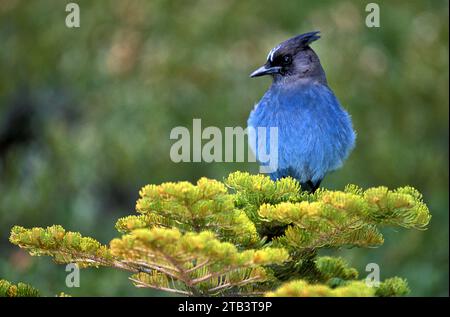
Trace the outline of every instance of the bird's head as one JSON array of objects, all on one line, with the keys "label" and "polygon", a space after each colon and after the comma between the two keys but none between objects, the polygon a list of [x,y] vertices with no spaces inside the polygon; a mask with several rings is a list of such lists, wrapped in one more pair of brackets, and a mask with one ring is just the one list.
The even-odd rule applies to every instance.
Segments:
[{"label": "bird's head", "polygon": [[273,48],[268,54],[266,63],[251,74],[250,77],[255,77],[267,75],[273,76],[274,81],[293,81],[301,79],[314,79],[326,83],[325,75],[320,63],[319,59],[315,52],[310,48],[309,44],[320,38],[319,32],[309,32],[292,38],[285,41]]}]

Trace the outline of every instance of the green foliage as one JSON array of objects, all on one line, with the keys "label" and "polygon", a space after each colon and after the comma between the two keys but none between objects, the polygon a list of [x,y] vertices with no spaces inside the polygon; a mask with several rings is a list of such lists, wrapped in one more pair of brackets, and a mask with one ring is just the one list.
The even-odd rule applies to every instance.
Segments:
[{"label": "green foliage", "polygon": [[334,289],[324,285],[312,285],[305,281],[301,280],[296,280],[294,281],[288,282],[273,292],[268,292],[266,296],[273,297],[367,297],[375,295],[375,290],[361,281],[353,281],[343,286]]},{"label": "green foliage", "polygon": [[131,277],[137,286],[154,288],[189,295],[214,295],[236,287],[241,287],[247,284],[266,281],[267,275],[263,267],[270,264],[281,264],[289,258],[288,252],[284,249],[266,248],[255,250],[238,251],[235,245],[228,242],[220,242],[212,232],[204,231],[200,233],[190,232],[183,234],[177,229],[154,228],[150,229],[137,229],[119,239],[111,240],[111,252],[120,263],[139,272]]},{"label": "green foliage", "polygon": [[376,246],[383,244],[383,238],[376,225],[395,225],[410,228],[424,228],[430,220],[430,215],[419,193],[411,187],[406,187],[391,191],[384,187],[373,188],[363,191],[353,186],[348,186],[346,192],[338,192],[321,189],[311,197],[310,201],[302,201],[297,203],[285,202],[274,205],[266,204],[260,206],[259,215],[269,221],[276,221],[290,225],[283,237],[277,239],[277,242],[288,247],[300,249],[316,249],[322,247],[338,247],[348,245],[364,247]]},{"label": "green foliage", "polygon": [[0,297],[35,297],[39,296],[39,294],[38,290],[27,284],[21,282],[16,285],[12,284],[6,280],[0,279]]},{"label": "green foliage", "polygon": [[140,190],[140,198],[136,204],[136,210],[142,216],[128,217],[119,219],[116,227],[123,232],[135,229],[154,225],[168,227],[175,225],[182,230],[193,230],[197,232],[204,230],[214,231],[219,237],[224,236],[232,237],[233,242],[241,245],[249,245],[259,242],[255,226],[244,212],[235,208],[232,194],[228,194],[225,185],[218,181],[201,178],[195,186],[189,182],[167,183],[158,186],[149,184]]},{"label": "green foliage", "polygon": [[97,241],[88,237],[82,237],[80,233],[74,232],[66,232],[65,229],[58,225],[56,225],[46,228],[34,228],[29,230],[19,226],[12,227],[10,241],[29,251],[31,255],[35,256],[48,255],[53,256],[56,263],[70,263],[74,262],[78,263],[80,267],[97,266],[108,264],[111,258],[111,254],[107,247],[103,246]]},{"label": "green foliage", "polygon": [[382,297],[393,296],[400,296],[408,294],[410,291],[406,280],[398,277],[395,277],[387,279],[383,282],[379,284],[381,285],[376,289],[376,291],[375,295],[378,296]]},{"label": "green foliage", "polygon": [[[314,194],[303,193],[298,182],[289,178],[274,182],[266,176],[235,172],[223,182],[202,178],[195,185],[185,182],[148,185],[142,188],[135,208],[140,215],[121,218],[116,225],[121,236],[112,240],[108,246],[74,232],[67,232],[60,226],[27,229],[17,226],[11,229],[10,241],[34,255],[50,255],[58,263],[77,263],[82,267],[108,266],[132,272],[131,279],[136,287],[156,289],[187,296],[212,296],[265,294],[269,296],[399,296],[409,293],[406,281],[397,277],[388,279],[375,288],[358,279],[358,271],[349,266],[344,259],[318,255],[319,249],[348,247],[374,247],[384,243],[378,226],[388,225],[409,228],[424,229],[430,220],[430,214],[419,193],[414,188],[406,187],[391,191],[383,187],[371,188],[365,191],[353,185],[349,186],[342,192],[322,189]],[[263,232],[284,224],[279,236],[269,241]]]},{"label": "green foliage", "polygon": [[268,292],[265,296],[274,297],[360,297],[383,296],[400,296],[408,294],[410,291],[405,280],[397,277],[385,280],[377,287],[372,287],[361,281],[352,281],[346,282],[337,287],[333,287],[318,284],[312,285],[305,281],[301,280],[295,280],[284,284],[273,292]]},{"label": "green foliage", "polygon": [[358,273],[356,269],[349,267],[348,266],[344,259],[325,256],[323,257],[318,257],[315,262],[317,270],[321,273],[325,282],[329,281],[333,279],[338,279],[349,280],[358,278]]}]

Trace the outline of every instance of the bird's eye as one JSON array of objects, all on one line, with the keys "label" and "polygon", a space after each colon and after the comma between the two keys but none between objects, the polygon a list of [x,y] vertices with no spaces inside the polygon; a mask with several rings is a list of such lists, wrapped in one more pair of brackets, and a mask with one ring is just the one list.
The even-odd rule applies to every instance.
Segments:
[{"label": "bird's eye", "polygon": [[288,65],[292,63],[292,56],[290,55],[284,55],[282,61],[283,61],[283,65]]}]

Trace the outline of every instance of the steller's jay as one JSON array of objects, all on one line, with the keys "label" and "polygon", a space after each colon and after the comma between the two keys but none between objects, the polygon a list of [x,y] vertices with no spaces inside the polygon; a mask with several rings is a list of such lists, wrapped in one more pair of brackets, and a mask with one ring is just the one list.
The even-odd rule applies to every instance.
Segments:
[{"label": "steller's jay", "polygon": [[[326,173],[340,168],[355,145],[355,137],[350,116],[342,107],[333,92],[328,86],[325,73],[315,52],[308,45],[319,38],[318,32],[311,32],[296,36],[280,44],[271,50],[264,65],[252,73],[250,77],[269,75],[273,76],[273,81],[269,89],[255,106],[248,119],[248,126],[257,131],[259,126],[265,128],[269,131],[270,127],[278,127],[278,168],[269,175],[275,180],[284,177],[291,176],[300,182],[303,190],[314,192],[319,186]],[[250,145],[258,161],[258,147],[264,147],[258,139],[258,133],[255,142]],[[264,144],[269,144],[269,132]]]}]

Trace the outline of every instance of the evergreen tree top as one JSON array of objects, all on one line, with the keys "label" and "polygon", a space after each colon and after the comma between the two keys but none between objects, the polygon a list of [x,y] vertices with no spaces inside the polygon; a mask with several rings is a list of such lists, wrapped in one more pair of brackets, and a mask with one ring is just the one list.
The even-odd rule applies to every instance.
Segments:
[{"label": "evergreen tree top", "polygon": [[[138,287],[151,288],[188,296],[260,295],[275,296],[398,296],[408,293],[407,281],[396,277],[386,280],[374,289],[358,278],[358,272],[341,258],[319,256],[317,252],[324,248],[357,247],[375,247],[384,244],[383,236],[379,229],[383,226],[394,226],[412,229],[426,229],[431,216],[418,191],[408,186],[392,190],[385,187],[377,187],[364,190],[351,184],[342,191],[321,189],[312,195],[302,191],[299,183],[290,177],[273,182],[267,176],[236,172],[221,181],[202,178],[195,185],[188,182],[169,183],[143,186],[136,204],[137,214],[121,218],[115,224],[120,235],[107,245],[75,232],[69,232],[60,226],[26,229],[19,226],[12,227],[10,241],[34,255],[49,255],[58,263],[76,263],[81,267],[94,267],[107,266],[131,272],[130,280]],[[36,294],[31,291],[15,291],[7,281],[0,283],[2,294]],[[30,290],[21,284],[14,289]],[[275,231],[279,234],[269,238]]]}]

